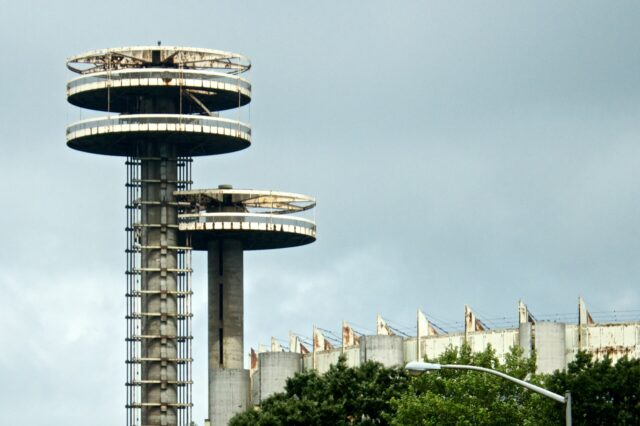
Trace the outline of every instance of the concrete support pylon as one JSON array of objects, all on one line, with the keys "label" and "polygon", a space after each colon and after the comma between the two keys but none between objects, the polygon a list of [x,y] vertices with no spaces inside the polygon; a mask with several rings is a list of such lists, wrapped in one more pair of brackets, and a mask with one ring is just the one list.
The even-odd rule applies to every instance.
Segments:
[{"label": "concrete support pylon", "polygon": [[[177,328],[177,303],[175,293],[177,289],[177,253],[171,247],[177,246],[177,211],[173,201],[173,193],[176,189],[177,171],[175,149],[166,143],[162,143],[155,145],[148,145],[146,155],[141,161],[141,187],[142,249],[141,264],[142,276],[141,287],[143,294],[141,298],[142,333],[141,355],[146,360],[142,363],[141,376],[141,401],[143,402],[142,417],[145,421],[143,426],[170,425],[177,425],[177,411],[175,405],[177,401]],[[161,404],[165,404],[166,410],[162,409]]]},{"label": "concrete support pylon", "polygon": [[208,352],[209,374],[209,417],[212,425],[226,425],[233,415],[248,410],[250,397],[250,380],[248,370],[243,369],[244,348],[243,335],[244,324],[243,309],[243,249],[241,241],[233,240],[213,240],[208,243]]}]

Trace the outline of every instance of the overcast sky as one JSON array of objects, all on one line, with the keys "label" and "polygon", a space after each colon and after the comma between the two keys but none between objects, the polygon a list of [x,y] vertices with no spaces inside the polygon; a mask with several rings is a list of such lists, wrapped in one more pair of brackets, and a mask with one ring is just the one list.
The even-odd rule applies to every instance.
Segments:
[{"label": "overcast sky", "polygon": [[[107,425],[124,424],[125,160],[74,152],[65,146],[65,125],[81,118],[79,110],[66,104],[65,83],[74,76],[64,68],[66,57],[98,48],[157,43],[211,48],[239,52],[251,58],[253,146],[242,152],[194,161],[195,188],[230,183],[237,187],[299,192],[317,197],[318,242],[302,248],[245,254],[245,349],[268,343],[272,335],[286,341],[289,329],[309,337],[313,324],[337,332],[344,318],[362,332],[373,332],[377,312],[397,327],[411,333],[417,307],[451,330],[463,320],[464,304],[469,304],[482,320],[516,321],[518,299],[523,299],[535,316],[577,313],[577,297],[582,295],[593,312],[633,311],[640,316],[640,234],[640,114],[640,3],[633,1],[438,1],[118,1],[26,1],[5,3],[0,14],[2,49],[0,116],[2,222],[4,226],[0,254],[0,424]],[[195,253],[195,418],[201,425],[206,411],[205,256]]]}]

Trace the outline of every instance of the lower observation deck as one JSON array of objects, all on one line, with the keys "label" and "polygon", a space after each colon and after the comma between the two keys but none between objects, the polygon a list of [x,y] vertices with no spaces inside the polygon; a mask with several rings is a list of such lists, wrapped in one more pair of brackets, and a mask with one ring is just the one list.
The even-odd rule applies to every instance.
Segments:
[{"label": "lower observation deck", "polygon": [[177,156],[195,156],[220,154],[246,149],[251,143],[251,127],[239,121],[219,117],[195,115],[165,114],[137,114],[135,115],[118,115],[88,119],[67,126],[67,145],[74,149],[90,153],[119,156],[136,156],[140,154],[141,143],[168,142],[175,144]]},{"label": "lower observation deck", "polygon": [[316,224],[311,220],[300,217],[277,214],[244,213],[238,212],[217,212],[213,213],[204,212],[192,214],[179,214],[179,231],[190,233],[192,239],[191,243],[194,250],[207,250],[208,242],[213,240],[232,239],[242,241],[244,250],[257,250],[283,248],[298,246],[309,244],[316,240]]}]

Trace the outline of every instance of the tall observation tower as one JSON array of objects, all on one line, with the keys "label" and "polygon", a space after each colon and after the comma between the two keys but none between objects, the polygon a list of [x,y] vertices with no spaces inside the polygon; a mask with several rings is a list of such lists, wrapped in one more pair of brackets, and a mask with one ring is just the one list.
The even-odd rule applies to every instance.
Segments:
[{"label": "tall observation tower", "polygon": [[239,75],[250,69],[249,59],[237,54],[207,49],[161,46],[140,46],[97,50],[70,58],[66,67],[80,75],[67,84],[67,100],[75,106],[106,113],[100,116],[73,123],[67,127],[67,146],[88,153],[125,157],[127,198],[126,294],[127,300],[127,389],[126,396],[128,426],[190,425],[192,404],[191,259],[191,249],[207,250],[209,254],[209,412],[214,425],[225,424],[232,414],[247,407],[249,386],[242,366],[243,341],[242,250],[283,247],[305,244],[315,240],[315,223],[295,215],[316,205],[312,199],[292,194],[263,191],[241,191],[226,187],[213,190],[191,191],[191,157],[227,153],[247,148],[251,142],[251,129],[237,119],[221,116],[226,111],[244,106],[251,101],[251,84]]}]

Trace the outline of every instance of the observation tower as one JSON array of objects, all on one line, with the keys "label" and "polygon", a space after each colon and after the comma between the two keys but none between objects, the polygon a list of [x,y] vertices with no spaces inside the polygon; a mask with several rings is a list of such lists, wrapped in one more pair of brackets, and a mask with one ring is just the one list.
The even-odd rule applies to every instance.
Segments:
[{"label": "observation tower", "polygon": [[209,416],[214,426],[225,425],[233,415],[248,408],[250,399],[249,371],[243,369],[243,251],[299,246],[315,241],[316,229],[314,220],[300,216],[316,206],[313,198],[291,193],[234,189],[228,185],[206,190],[191,190],[192,157],[229,153],[250,147],[252,129],[238,119],[221,116],[227,111],[237,110],[251,101],[251,84],[239,75],[251,69],[249,60],[238,54],[208,49],[162,46],[118,47],[93,51],[68,59],[67,68],[80,75],[67,83],[67,101],[78,107],[105,113],[67,126],[67,146],[88,153],[125,157],[127,203],[126,288],[127,306],[126,401],[128,426],[190,426],[192,401],[191,260],[192,249],[208,252],[208,316]]},{"label": "observation tower", "polygon": [[208,252],[208,328],[209,418],[212,425],[226,425],[233,415],[250,408],[250,372],[243,368],[244,353],[243,342],[243,251],[292,247],[312,243],[316,238],[316,228],[314,220],[303,217],[299,214],[315,207],[315,199],[302,195],[283,192],[235,189],[228,185],[222,185],[215,189],[177,191],[173,193],[179,201],[189,205],[188,212],[179,214],[179,229],[194,250],[202,250]]},{"label": "observation tower", "polygon": [[227,153],[247,148],[252,140],[249,126],[237,120],[221,117],[219,112],[240,107],[251,101],[251,84],[239,76],[250,68],[249,60],[238,54],[207,49],[161,46],[140,46],[97,50],[69,58],[67,68],[80,75],[67,83],[67,100],[77,107],[104,112],[103,116],[84,120],[67,126],[67,146],[87,153],[126,157],[127,174],[127,248],[126,286],[127,308],[127,378],[127,425],[189,425],[191,421],[191,338],[191,249],[189,239],[178,237],[178,215],[183,208],[174,195],[175,191],[190,189],[192,157]]}]

